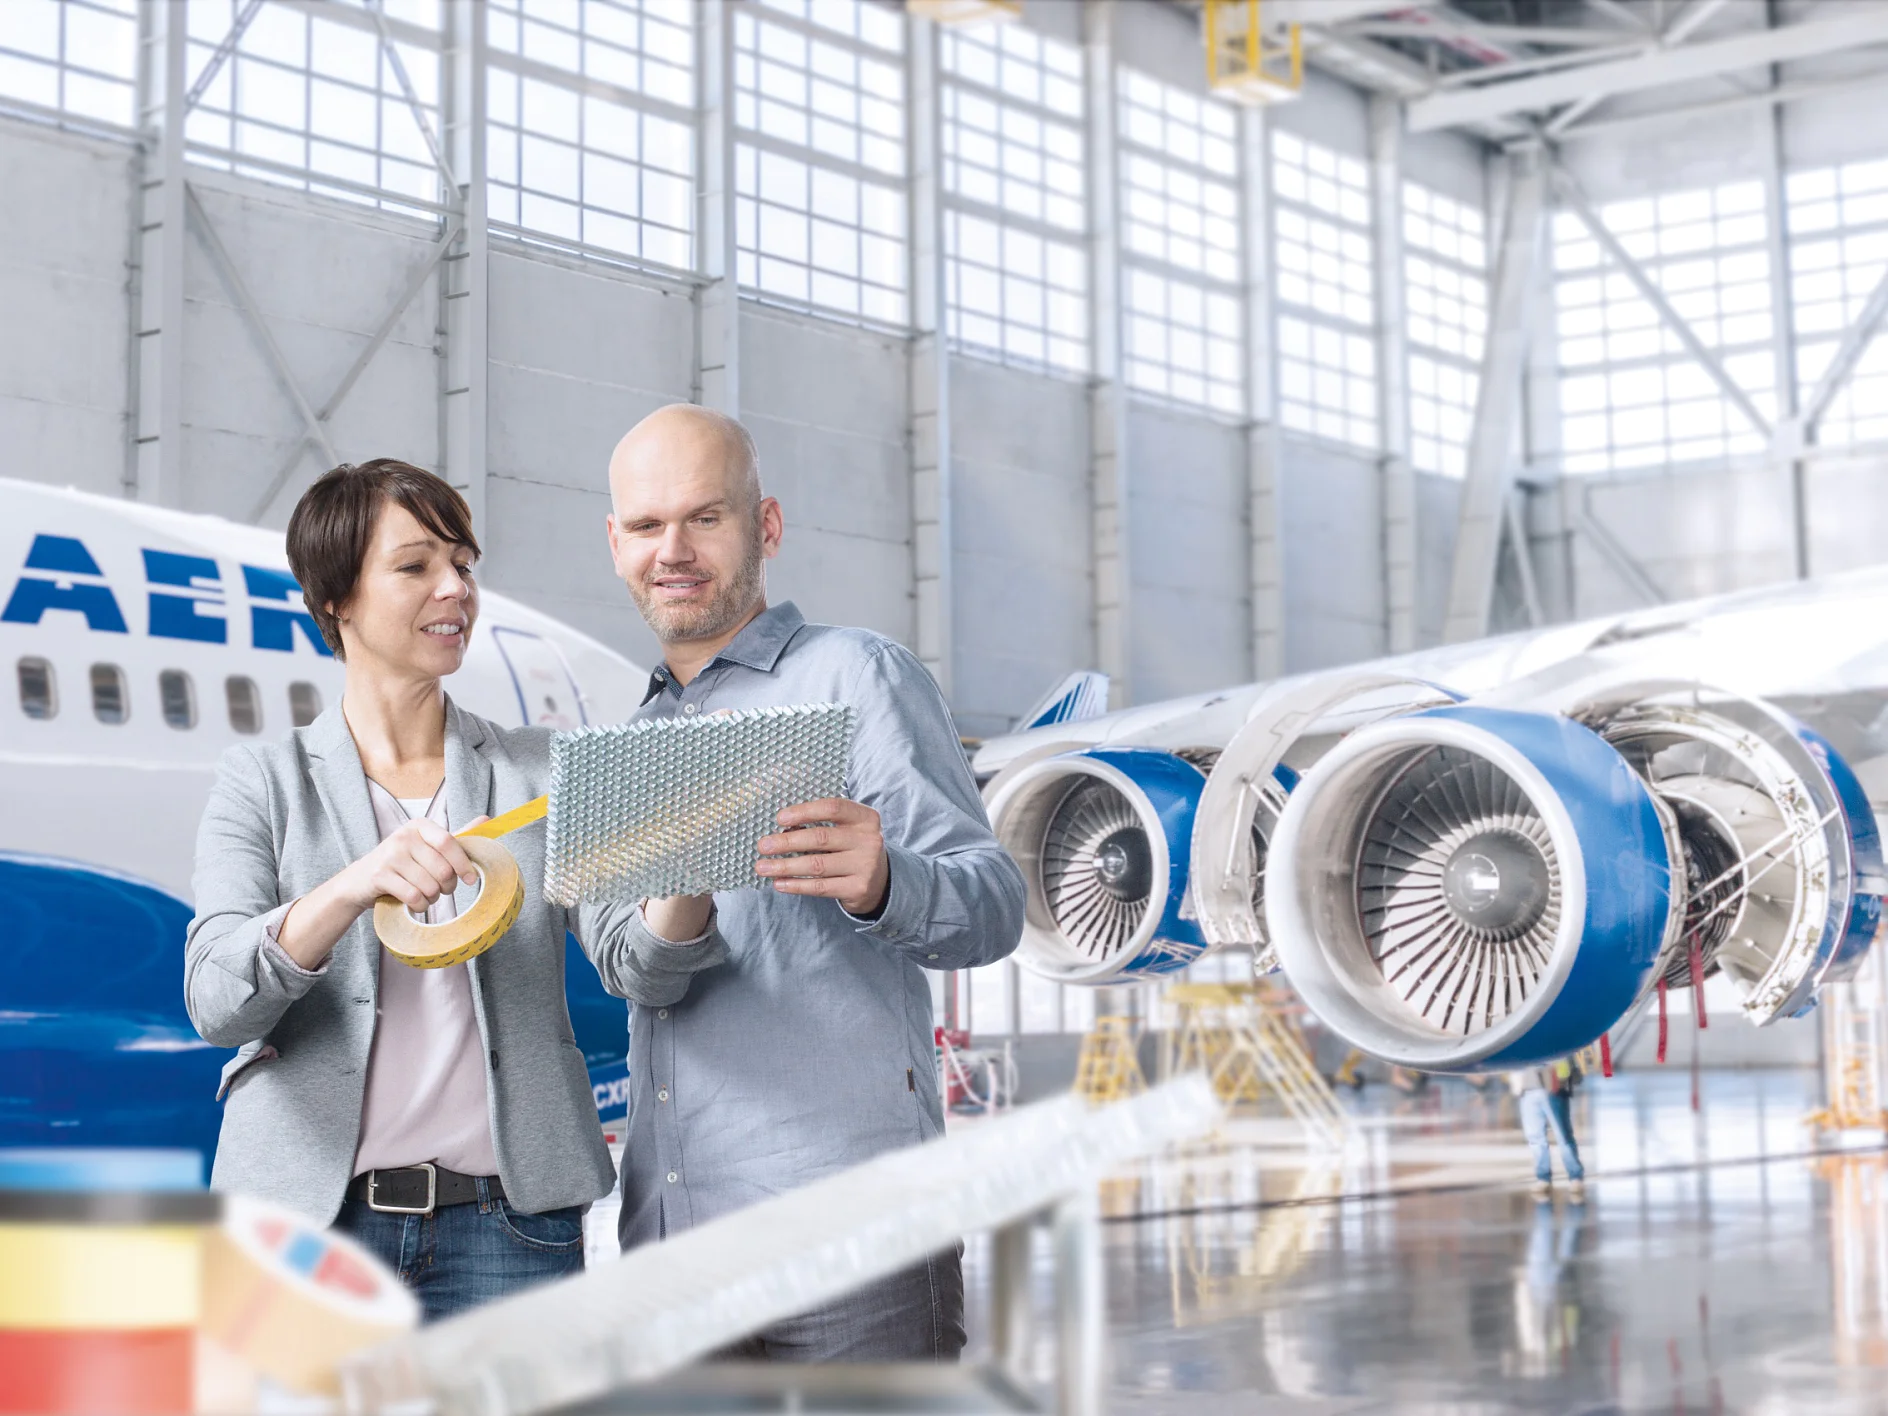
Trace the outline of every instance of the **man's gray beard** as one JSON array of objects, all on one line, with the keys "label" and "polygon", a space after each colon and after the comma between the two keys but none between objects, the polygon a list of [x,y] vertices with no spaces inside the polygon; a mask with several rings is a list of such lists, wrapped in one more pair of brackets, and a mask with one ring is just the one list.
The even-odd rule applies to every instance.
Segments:
[{"label": "man's gray beard", "polygon": [[632,586],[632,595],[647,624],[662,642],[668,643],[716,637],[737,625],[753,606],[760,593],[764,559],[758,533],[749,541],[748,552],[731,580],[713,582],[717,588],[707,604],[696,606],[662,604],[647,584]]}]

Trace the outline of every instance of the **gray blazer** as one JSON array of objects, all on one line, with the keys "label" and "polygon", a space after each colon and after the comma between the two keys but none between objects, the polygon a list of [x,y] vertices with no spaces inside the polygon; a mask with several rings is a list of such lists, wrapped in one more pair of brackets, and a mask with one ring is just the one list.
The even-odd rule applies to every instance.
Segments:
[{"label": "gray blazer", "polygon": [[[264,949],[264,931],[273,914],[376,847],[379,836],[358,752],[338,704],[281,742],[237,746],[225,752],[199,831],[193,885],[197,911],[185,943],[185,997],[192,1022],[207,1042],[241,1049],[222,1074],[226,1106],[212,1178],[213,1188],[274,1198],[325,1224],[334,1220],[352,1176],[375,1021],[380,946],[368,911],[348,929],[319,970],[300,970],[277,948]],[[545,829],[538,824],[504,838],[525,879],[525,900],[516,923],[490,951],[465,965],[485,1048],[494,1145],[507,1197],[526,1213],[589,1203],[610,1191],[613,1179],[583,1058],[574,1040],[564,992],[565,931],[576,932],[610,993],[660,1008],[681,999],[691,974],[727,958],[718,933],[696,944],[672,945],[649,933],[634,901],[566,911],[541,896]],[[445,750],[449,819],[456,824],[521,805],[549,788],[551,734],[542,728],[502,728],[447,701]],[[477,891],[461,887],[454,900],[467,910]]]}]

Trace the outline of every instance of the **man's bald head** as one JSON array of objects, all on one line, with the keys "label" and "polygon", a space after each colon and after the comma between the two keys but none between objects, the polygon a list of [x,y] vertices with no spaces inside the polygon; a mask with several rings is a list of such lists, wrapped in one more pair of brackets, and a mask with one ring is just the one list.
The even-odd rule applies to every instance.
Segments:
[{"label": "man's bald head", "polygon": [[777,553],[783,529],[780,506],[761,491],[753,439],[736,419],[696,404],[671,404],[647,416],[618,442],[609,469],[612,510],[607,522],[613,562],[646,619],[674,656],[677,643],[718,644],[765,607],[764,561]]},{"label": "man's bald head", "polygon": [[612,501],[619,515],[625,510],[625,491],[634,486],[647,486],[651,480],[671,480],[680,475],[702,484],[719,474],[728,503],[752,516],[762,499],[757,453],[752,437],[739,421],[722,412],[691,403],[672,403],[656,410],[637,423],[615,446],[609,466]]}]

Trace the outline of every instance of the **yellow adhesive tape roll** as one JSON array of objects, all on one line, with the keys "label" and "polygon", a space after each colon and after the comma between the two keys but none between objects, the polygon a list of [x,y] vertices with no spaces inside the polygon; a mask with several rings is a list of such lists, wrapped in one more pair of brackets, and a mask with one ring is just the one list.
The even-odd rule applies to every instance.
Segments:
[{"label": "yellow adhesive tape roll", "polygon": [[501,845],[484,837],[460,836],[467,854],[481,874],[482,888],[469,910],[452,920],[434,926],[415,920],[400,901],[383,896],[374,907],[374,930],[385,948],[399,961],[415,968],[443,968],[474,958],[494,945],[516,920],[523,902],[524,888],[515,858]]},{"label": "yellow adhesive tape roll", "polygon": [[202,1333],[214,1346],[273,1380],[301,1392],[336,1392],[335,1366],[347,1355],[416,1327],[419,1305],[391,1271],[351,1238],[319,1226],[281,1206],[246,1196],[229,1196],[221,1226],[210,1232],[204,1246]]}]

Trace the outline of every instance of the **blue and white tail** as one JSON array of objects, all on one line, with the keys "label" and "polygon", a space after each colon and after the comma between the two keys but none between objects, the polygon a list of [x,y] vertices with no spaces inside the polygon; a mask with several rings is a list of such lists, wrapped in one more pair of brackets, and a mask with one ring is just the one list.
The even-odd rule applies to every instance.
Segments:
[{"label": "blue and white tail", "polygon": [[1020,732],[1042,727],[1092,719],[1108,712],[1110,680],[1108,674],[1090,670],[1072,672],[1020,718],[1012,731]]}]

